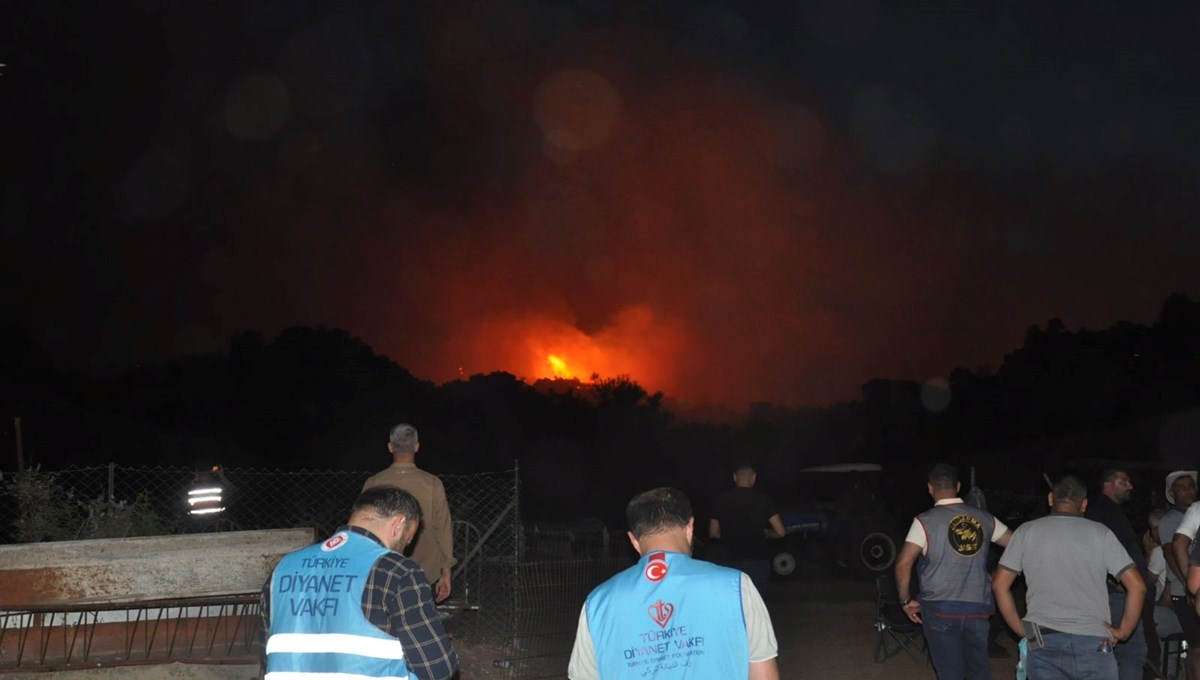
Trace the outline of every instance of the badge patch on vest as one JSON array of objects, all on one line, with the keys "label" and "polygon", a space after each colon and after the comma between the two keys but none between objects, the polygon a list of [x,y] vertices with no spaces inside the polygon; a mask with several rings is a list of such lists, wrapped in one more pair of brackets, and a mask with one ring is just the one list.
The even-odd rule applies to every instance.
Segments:
[{"label": "badge patch on vest", "polygon": [[325,541],[321,546],[321,551],[328,552],[336,549],[342,545],[348,540],[345,532],[339,532]]},{"label": "badge patch on vest", "polygon": [[650,555],[646,566],[644,569],[644,575],[646,579],[652,582],[659,582],[665,578],[669,570],[665,560],[665,554],[660,552]]},{"label": "badge patch on vest", "polygon": [[981,522],[971,515],[958,515],[949,521],[948,536],[949,544],[959,555],[972,556],[980,552],[984,543],[984,531]]},{"label": "badge patch on vest", "polygon": [[670,603],[664,603],[661,599],[653,604],[647,609],[650,616],[661,628],[665,628],[673,615],[674,609],[674,605]]}]

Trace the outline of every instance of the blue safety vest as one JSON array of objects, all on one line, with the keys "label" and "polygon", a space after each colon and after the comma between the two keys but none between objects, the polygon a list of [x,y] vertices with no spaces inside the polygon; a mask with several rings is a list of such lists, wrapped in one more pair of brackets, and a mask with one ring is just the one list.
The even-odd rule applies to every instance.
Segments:
[{"label": "blue safety vest", "polygon": [[591,593],[585,604],[588,628],[593,641],[600,677],[604,680],[632,679],[689,680],[745,680],[749,671],[749,649],[741,595],[741,572],[694,559],[685,554],[659,551],[645,554],[636,565],[616,575]]},{"label": "blue safety vest", "polygon": [[364,588],[372,567],[388,550],[370,538],[343,529],[327,540],[285,556],[275,569],[271,579],[270,630],[266,645],[267,662],[265,680],[302,676],[316,678],[336,674],[395,680],[417,680],[409,671],[400,641],[377,628],[363,614],[362,603]]}]

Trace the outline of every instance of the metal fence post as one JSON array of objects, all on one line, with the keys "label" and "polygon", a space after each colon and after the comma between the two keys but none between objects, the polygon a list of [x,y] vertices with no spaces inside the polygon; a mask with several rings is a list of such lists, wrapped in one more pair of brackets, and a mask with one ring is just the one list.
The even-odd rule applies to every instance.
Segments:
[{"label": "metal fence post", "polygon": [[115,464],[111,462],[108,465],[108,474],[107,497],[108,502],[110,503],[114,502],[114,474]]}]

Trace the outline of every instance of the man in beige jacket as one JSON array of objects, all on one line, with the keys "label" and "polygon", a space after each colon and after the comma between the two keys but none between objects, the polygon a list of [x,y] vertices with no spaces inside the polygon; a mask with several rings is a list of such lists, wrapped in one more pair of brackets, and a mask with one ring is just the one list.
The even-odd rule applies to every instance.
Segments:
[{"label": "man in beige jacket", "polygon": [[435,601],[440,602],[449,597],[451,590],[451,568],[454,564],[452,520],[441,479],[416,467],[414,459],[419,447],[418,431],[410,424],[402,423],[392,428],[387,446],[393,457],[393,465],[367,479],[362,490],[385,485],[398,487],[413,495],[421,506],[424,517],[419,533],[411,545],[411,556],[422,568],[434,591]]}]

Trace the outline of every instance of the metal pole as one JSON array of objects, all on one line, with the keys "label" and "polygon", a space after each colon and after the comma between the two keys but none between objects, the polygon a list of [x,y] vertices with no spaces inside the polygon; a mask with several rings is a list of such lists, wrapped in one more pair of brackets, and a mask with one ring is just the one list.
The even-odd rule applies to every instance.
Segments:
[{"label": "metal pole", "polygon": [[520,606],[522,595],[521,590],[522,586],[520,575],[521,567],[520,563],[521,551],[520,547],[521,537],[520,503],[519,460],[514,459],[513,486],[514,510],[513,514],[514,530],[514,557],[512,571],[512,590],[510,606],[510,649],[506,655],[510,658],[520,651],[517,647],[521,644],[519,638]]},{"label": "metal pole", "polygon": [[114,499],[114,472],[115,464],[111,462],[108,465],[108,501],[111,503]]},{"label": "metal pole", "polygon": [[16,444],[17,474],[23,474],[25,465],[23,451],[23,443],[21,421],[21,417],[14,417]]},{"label": "metal pole", "polygon": [[521,522],[519,467],[519,460],[514,459],[514,494],[513,498],[514,504],[514,524],[515,530],[514,534],[515,538],[514,545],[514,563],[519,563],[521,558],[521,543],[522,539]]}]

